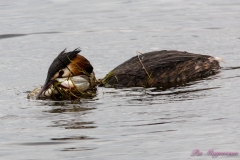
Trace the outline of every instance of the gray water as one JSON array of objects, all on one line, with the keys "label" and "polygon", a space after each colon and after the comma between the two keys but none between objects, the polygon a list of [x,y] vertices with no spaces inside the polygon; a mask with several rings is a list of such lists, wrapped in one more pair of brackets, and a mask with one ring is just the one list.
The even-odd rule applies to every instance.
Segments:
[{"label": "gray water", "polygon": [[[141,1],[123,0],[114,1],[108,0],[69,1],[61,0],[24,0],[20,1],[14,0],[2,1],[0,3],[0,72],[1,76],[0,85],[0,125],[0,159],[36,160],[41,159],[119,159],[159,159],[164,160],[213,159],[205,153],[210,149],[225,152],[240,152],[240,120],[239,116],[240,112],[240,71],[239,65],[240,57],[240,2],[236,0],[203,0],[199,1],[189,0],[145,0]],[[199,81],[190,83],[186,86],[160,91],[154,89],[132,88],[124,89],[98,88],[98,95],[92,99],[83,99],[79,104],[73,104],[68,101],[60,102],[27,100],[26,96],[29,91],[44,83],[48,68],[54,58],[65,48],[71,50],[81,46],[82,53],[93,65],[97,78],[102,78],[112,69],[129,58],[136,55],[136,51],[145,52],[167,49],[206,54],[223,58],[222,68],[219,74]],[[191,156],[193,149],[198,149],[206,155],[198,156]],[[218,159],[239,159],[240,155],[235,157],[219,156]]]}]

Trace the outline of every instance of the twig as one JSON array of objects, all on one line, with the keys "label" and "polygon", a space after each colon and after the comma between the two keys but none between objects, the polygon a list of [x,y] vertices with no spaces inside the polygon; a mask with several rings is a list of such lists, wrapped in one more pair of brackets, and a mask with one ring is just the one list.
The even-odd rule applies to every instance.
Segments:
[{"label": "twig", "polygon": [[136,51],[138,58],[140,62],[143,67],[143,68],[148,76],[149,80],[151,79],[151,78],[145,67],[142,62],[139,56],[139,54],[143,54],[141,52],[137,51]]}]

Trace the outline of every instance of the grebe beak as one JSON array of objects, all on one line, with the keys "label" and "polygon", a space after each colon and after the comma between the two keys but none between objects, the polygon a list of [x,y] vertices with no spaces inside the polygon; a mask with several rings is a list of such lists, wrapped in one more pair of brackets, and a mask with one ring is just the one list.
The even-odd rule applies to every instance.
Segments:
[{"label": "grebe beak", "polygon": [[45,97],[45,93],[53,84],[54,80],[56,80],[62,78],[67,78],[79,75],[87,75],[92,73],[93,69],[93,68],[88,60],[84,57],[78,54],[81,50],[78,48],[70,52],[65,52],[66,50],[65,48],[54,60],[50,66],[48,72],[46,80],[42,88],[38,94],[37,93],[36,99],[40,99],[44,97]]}]

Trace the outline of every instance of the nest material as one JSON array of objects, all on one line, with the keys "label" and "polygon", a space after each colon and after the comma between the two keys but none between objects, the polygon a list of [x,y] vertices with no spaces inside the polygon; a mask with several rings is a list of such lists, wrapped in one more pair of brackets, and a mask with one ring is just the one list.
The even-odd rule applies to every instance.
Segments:
[{"label": "nest material", "polygon": [[[84,86],[79,86],[78,81],[74,81],[76,80],[72,77],[67,78],[63,78],[55,79],[52,84],[52,86],[50,86],[48,90],[44,91],[43,94],[44,95],[42,99],[62,100],[72,100],[84,98],[91,98],[95,96],[96,96],[96,81],[95,76],[93,71],[89,76],[83,75],[82,75],[78,77],[86,80]],[[39,86],[38,88],[36,88],[28,94],[27,98],[30,99],[34,99],[41,89]]]},{"label": "nest material", "polygon": [[[95,76],[93,72],[90,76],[91,77],[84,76],[85,80],[86,78],[85,86],[78,86],[77,82],[72,79],[72,77],[70,77],[64,81],[55,80],[53,83],[52,88],[52,93],[50,96],[51,99],[55,99],[68,100],[84,98],[90,98],[95,96],[96,95],[96,91]],[[68,85],[69,87],[64,86],[63,83],[72,83]],[[81,77],[83,77],[82,75]]]}]

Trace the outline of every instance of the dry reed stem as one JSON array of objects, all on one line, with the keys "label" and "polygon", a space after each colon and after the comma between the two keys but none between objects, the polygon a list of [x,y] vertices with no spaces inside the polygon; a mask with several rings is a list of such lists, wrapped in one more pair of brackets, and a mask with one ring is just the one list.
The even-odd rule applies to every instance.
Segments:
[{"label": "dry reed stem", "polygon": [[143,64],[139,56],[139,54],[143,54],[141,52],[137,51],[136,52],[136,53],[141,64],[143,68],[148,76],[148,77],[150,81],[151,77]]}]

